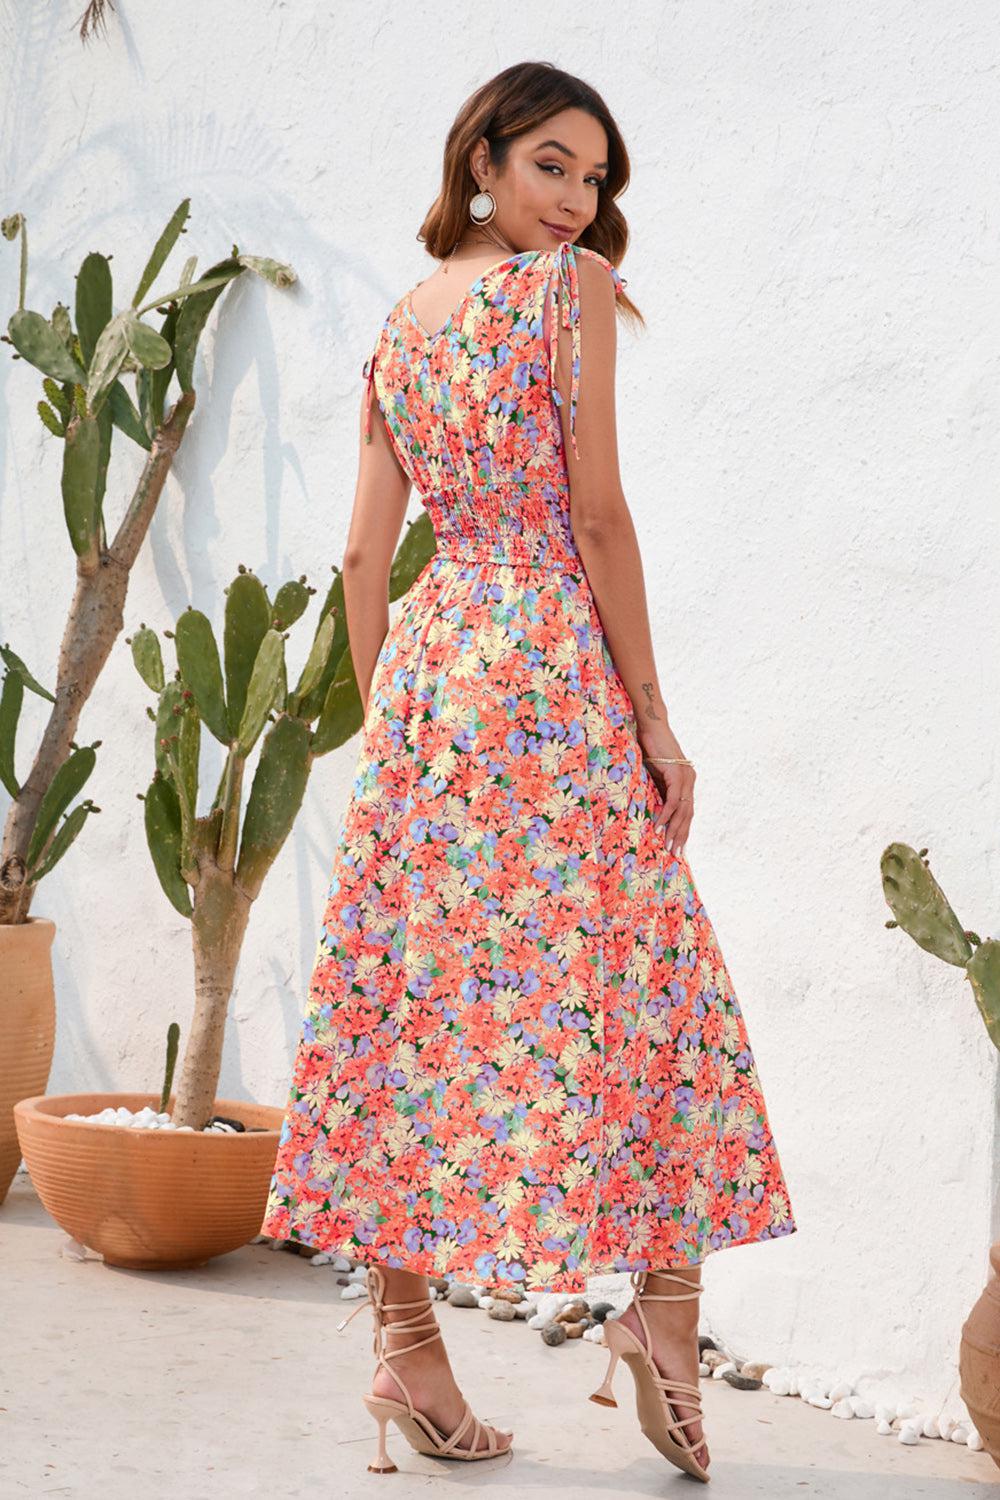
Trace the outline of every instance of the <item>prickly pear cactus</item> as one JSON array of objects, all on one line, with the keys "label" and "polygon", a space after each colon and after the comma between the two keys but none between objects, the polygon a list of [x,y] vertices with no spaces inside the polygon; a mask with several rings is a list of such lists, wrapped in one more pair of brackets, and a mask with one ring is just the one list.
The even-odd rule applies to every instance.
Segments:
[{"label": "prickly pear cactus", "polygon": [[928,868],[926,848],[918,851],[903,843],[892,843],[884,851],[881,858],[883,891],[895,918],[886,926],[901,927],[922,948],[949,963],[964,968],[990,1039],[1000,1050],[1000,944],[991,938],[983,942],[976,933],[964,929]]}]

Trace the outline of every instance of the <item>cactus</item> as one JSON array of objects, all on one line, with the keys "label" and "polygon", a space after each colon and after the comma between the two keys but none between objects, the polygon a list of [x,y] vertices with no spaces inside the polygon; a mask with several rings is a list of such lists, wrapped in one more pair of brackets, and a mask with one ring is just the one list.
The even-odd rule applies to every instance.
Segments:
[{"label": "cactus", "polygon": [[946,962],[964,969],[991,1042],[1000,1050],[1000,943],[992,939],[982,941],[975,932],[964,929],[929,869],[926,849],[917,851],[902,843],[892,843],[882,852],[881,872],[884,895],[895,919],[886,926],[902,928],[920,947]]},{"label": "cactus", "polygon": [[[227,590],[224,629],[225,682],[217,642],[208,617],[190,608],[179,617],[174,637],[179,673],[166,682],[157,644],[155,657],[144,625],[132,638],[132,656],[145,685],[160,684],[154,718],[154,775],[145,794],[145,828],[155,872],[172,906],[191,919],[196,981],[195,1013],[176,1094],[174,1121],[200,1130],[211,1112],[219,1077],[225,1020],[250,909],[291,830],[303,800],[313,761],[351,738],[363,721],[363,708],[336,599],[342,596],[341,574],[325,600],[295,689],[287,689],[284,634],[271,621],[283,623],[311,593],[302,581],[281,586],[272,603],[262,582],[243,568]],[[224,746],[224,763],[216,794],[206,812],[198,810],[198,736],[202,722]],[[401,586],[412,582],[434,552],[433,535],[426,513],[408,528],[404,544],[407,562],[396,574]],[[244,811],[242,792],[254,751],[258,751]]]},{"label": "cactus", "polygon": [[[76,585],[63,634],[55,694],[42,687],[11,648],[0,649],[6,672],[0,692],[0,784],[10,799],[0,852],[0,924],[26,921],[36,885],[74,841],[95,806],[89,799],[70,809],[63,793],[89,762],[89,753],[72,749],[79,718],[121,628],[129,577],[195,404],[193,369],[200,335],[222,289],[247,270],[278,287],[294,283],[295,271],[270,260],[234,252],[196,281],[193,256],[187,259],[176,289],[150,299],[150,291],[183,231],[189,212],[188,198],[176,208],[153,248],[128,307],[115,312],[110,256],[91,251],[77,274],[73,312],[59,302],[49,317],[26,307],[27,233],[24,216],[16,213],[0,221],[2,238],[21,242],[19,303],[8,322],[6,341],[18,357],[41,373],[44,397],[36,406],[45,430],[63,444],[61,488],[65,525],[76,560]],[[143,452],[142,474],[114,532],[107,531],[104,513],[105,488],[115,430]],[[26,779],[18,780],[15,751],[25,688],[53,704]],[[164,692],[162,662],[153,632],[139,631],[133,641],[133,658],[153,692]],[[199,720],[184,716],[178,747],[182,784],[196,792]],[[228,742],[228,726],[208,708],[204,716],[212,731]],[[175,377],[181,392],[165,415],[168,391]],[[194,655],[200,659],[203,637],[190,625]],[[123,385],[124,375],[135,375],[135,401]],[[148,316],[165,307],[159,328]],[[198,690],[211,695],[214,685],[206,680]],[[169,767],[167,751],[161,751],[162,766]]]}]

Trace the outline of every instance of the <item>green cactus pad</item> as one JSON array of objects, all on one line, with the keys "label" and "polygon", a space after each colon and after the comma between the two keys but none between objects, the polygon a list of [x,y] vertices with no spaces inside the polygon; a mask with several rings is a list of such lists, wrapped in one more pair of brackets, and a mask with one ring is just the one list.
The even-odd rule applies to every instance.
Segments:
[{"label": "green cactus pad", "polygon": [[15,672],[22,678],[23,686],[49,702],[55,703],[55,696],[41,685],[28,669],[25,663],[7,644],[0,648],[0,657],[10,671]]},{"label": "green cactus pad", "polygon": [[364,711],[353,669],[350,674],[336,677],[330,685],[312,740],[313,754],[317,756],[325,754],[345,743],[359,730],[364,721]]},{"label": "green cactus pad", "polygon": [[162,656],[159,640],[155,632],[143,625],[131,638],[131,650],[134,664],[142,679],[153,692],[159,694],[163,691],[165,684]]},{"label": "green cactus pad", "polygon": [[50,322],[37,312],[21,309],[12,314],[8,324],[8,336],[19,354],[44,374],[62,382],[86,383],[86,374],[73,358]]},{"label": "green cactus pad", "polygon": [[174,680],[165,684],[158,701],[155,719],[155,760],[157,771],[168,780],[172,780],[173,774],[171,763],[163,744],[175,735],[179,737],[181,724],[181,713],[184,707],[181,685]]},{"label": "green cactus pad", "polygon": [[988,939],[979,945],[967,966],[967,975],[972,985],[977,1005],[993,1045],[1000,1050],[1000,943],[993,939]]},{"label": "green cactus pad", "polygon": [[173,353],[170,344],[133,313],[126,317],[124,323],[124,332],[128,349],[139,363],[149,370],[159,370],[172,363]]},{"label": "green cactus pad", "polygon": [[188,806],[193,816],[196,810],[198,798],[201,721],[193,706],[187,706],[180,719],[180,727],[176,758]]},{"label": "green cactus pad", "polygon": [[224,653],[229,732],[234,739],[238,734],[246,702],[247,690],[261,644],[271,624],[271,607],[265,587],[253,573],[245,572],[237,575],[229,586],[226,598],[224,633]]},{"label": "green cactus pad", "polygon": [[284,639],[278,631],[270,629],[265,635],[259,648],[246,694],[246,702],[238,733],[238,750],[241,755],[248,755],[261,733],[276,696],[284,654]]},{"label": "green cactus pad", "polygon": [[269,730],[264,739],[245,814],[237,870],[237,883],[252,900],[256,896],[270,867],[283,845],[301,805],[308,779],[311,756],[309,727],[300,720],[281,715]]},{"label": "green cactus pad", "polygon": [[329,613],[320,623],[314,638],[310,652],[293,695],[297,703],[306,698],[317,684],[325,671],[330,657],[335,630],[335,620]]},{"label": "green cactus pad", "polygon": [[56,412],[46,401],[40,400],[37,404],[37,411],[44,426],[57,437],[61,438],[65,436],[65,429],[62,422]]},{"label": "green cactus pad", "polygon": [[211,626],[205,615],[194,609],[188,609],[178,618],[175,636],[178,663],[184,683],[192,692],[195,704],[204,724],[219,741],[228,745],[230,741],[219,652]]},{"label": "green cactus pad", "polygon": [[59,820],[82,789],[92,772],[96,762],[96,753],[93,746],[73,750],[53,777],[42,798],[27,852],[26,863],[30,871],[40,862],[46,845]]},{"label": "green cactus pad", "polygon": [[271,623],[278,628],[287,629],[299,619],[307,608],[311,592],[307,586],[298,580],[291,580],[282,585],[275,596],[272,612]]},{"label": "green cactus pad", "polygon": [[899,924],[919,946],[947,962],[965,968],[973,950],[963,928],[929,869],[915,849],[902,843],[891,843],[883,852],[880,863],[885,898]]},{"label": "green cactus pad", "polygon": [[82,357],[89,368],[100,335],[113,315],[113,289],[110,263],[106,256],[97,252],[92,252],[85,257],[76,279],[75,315]]},{"label": "green cactus pad", "polygon": [[61,859],[78,836],[90,814],[97,811],[89,801],[78,805],[64,818],[56,833],[42,862],[36,869],[29,868],[29,878],[35,885],[49,874]]},{"label": "green cactus pad", "polygon": [[209,290],[186,296],[181,304],[177,320],[174,355],[178,378],[182,391],[193,392],[193,368],[199,339],[213,305],[227,283],[242,272],[238,261],[230,258],[211,267],[205,278],[215,282],[217,277],[221,277],[219,284],[213,284]]},{"label": "green cactus pad", "polygon": [[121,432],[147,451],[151,450],[152,444],[151,439],[131,398],[119,379],[112,386],[107,403],[113,423]]},{"label": "green cactus pad", "polygon": [[436,552],[436,541],[429,513],[425,510],[413,522],[409,523],[402,540],[398,546],[391,565],[388,588],[389,601],[393,602],[407,592],[417,577]]},{"label": "green cactus pad", "polygon": [[16,798],[20,791],[15,772],[15,748],[17,728],[23,700],[24,683],[20,673],[9,670],[5,676],[0,694],[0,781],[11,798]]},{"label": "green cactus pad", "polygon": [[128,351],[125,333],[125,325],[130,313],[120,313],[110,319],[100,334],[90,364],[86,384],[86,408],[94,415],[99,411],[119,374]]},{"label": "green cactus pad", "polygon": [[185,197],[176,208],[157,241],[141,276],[132,301],[133,308],[138,308],[165,263],[184,228],[190,212],[190,199]]},{"label": "green cactus pad", "polygon": [[165,894],[180,914],[190,918],[193,910],[189,888],[181,873],[181,819],[179,801],[172,783],[159,778],[151,783],[145,797],[145,827],[147,839],[155,870]]}]

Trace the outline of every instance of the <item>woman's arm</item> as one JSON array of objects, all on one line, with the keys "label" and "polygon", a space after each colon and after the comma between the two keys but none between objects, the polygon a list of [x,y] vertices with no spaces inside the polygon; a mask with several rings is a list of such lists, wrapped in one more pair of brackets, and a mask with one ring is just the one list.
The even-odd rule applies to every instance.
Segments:
[{"label": "woman's arm", "polygon": [[343,563],[345,607],[351,656],[362,701],[366,708],[375,664],[389,625],[388,583],[391,566],[404,520],[411,483],[396,456],[389,433],[377,407],[371,414],[371,442],[364,441],[364,420],[367,400],[376,401],[374,393],[366,380],[362,397],[357,485]]},{"label": "woman's arm", "polygon": [[[564,401],[560,409],[570,488],[571,523],[614,663],[634,707],[640,744],[646,757],[684,757],[670,725],[655,666],[639,545],[620,479],[616,432],[615,379],[617,336],[614,283],[603,264],[588,257],[578,258],[581,358],[576,426],[579,459],[574,455],[569,434],[569,374],[572,360],[571,333],[559,324],[556,382]],[[690,766],[650,764],[649,769],[665,799],[656,823],[666,827],[667,848],[683,852],[692,819],[695,772]]]}]

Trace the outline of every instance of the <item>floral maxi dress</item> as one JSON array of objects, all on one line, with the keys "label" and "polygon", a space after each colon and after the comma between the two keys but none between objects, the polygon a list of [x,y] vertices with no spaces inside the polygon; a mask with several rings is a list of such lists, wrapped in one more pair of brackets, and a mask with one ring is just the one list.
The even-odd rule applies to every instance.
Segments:
[{"label": "floral maxi dress", "polygon": [[555,374],[558,321],[572,330],[571,441],[581,367],[579,257],[593,256],[621,291],[620,273],[597,252],[566,243],[556,251],[524,251],[488,268],[434,335],[420,325],[407,294],[387,315],[367,366],[367,432],[375,397],[397,455],[432,520],[438,548],[402,600],[376,659],[350,801],[344,815],[262,1232],[367,1262],[496,1287],[583,1292],[588,1275],[699,1262],[720,1248],[788,1236],[796,1229],[743,1016],[685,857],[666,853],[666,833],[653,824],[662,799],[642,760],[633,707],[611,657],[573,533]]}]

